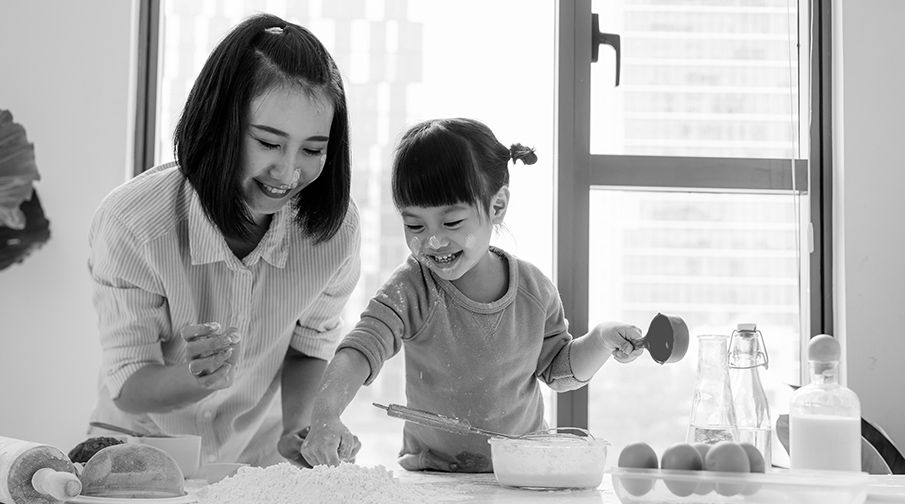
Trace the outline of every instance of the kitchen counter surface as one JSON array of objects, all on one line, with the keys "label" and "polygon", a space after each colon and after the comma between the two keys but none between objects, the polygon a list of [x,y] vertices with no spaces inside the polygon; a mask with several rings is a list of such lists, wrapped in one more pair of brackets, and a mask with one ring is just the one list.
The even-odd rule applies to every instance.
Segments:
[{"label": "kitchen counter surface", "polygon": [[596,489],[576,490],[533,490],[505,487],[498,484],[493,474],[475,474],[402,471],[394,471],[394,475],[404,484],[427,484],[437,488],[442,488],[450,497],[450,502],[515,503],[523,504],[546,503],[597,504],[619,504],[619,500],[613,490],[610,476],[605,473],[602,484]]},{"label": "kitchen counter surface", "polygon": [[[412,472],[394,468],[393,475],[404,485],[424,485],[431,495],[437,495],[437,500],[431,504],[452,503],[524,504],[547,503],[586,504],[619,504],[619,500],[613,491],[610,476],[605,474],[602,484],[596,489],[576,490],[532,490],[504,487],[497,483],[493,474],[480,474],[425,472]],[[202,480],[187,480],[185,488],[193,495],[207,484]]]}]

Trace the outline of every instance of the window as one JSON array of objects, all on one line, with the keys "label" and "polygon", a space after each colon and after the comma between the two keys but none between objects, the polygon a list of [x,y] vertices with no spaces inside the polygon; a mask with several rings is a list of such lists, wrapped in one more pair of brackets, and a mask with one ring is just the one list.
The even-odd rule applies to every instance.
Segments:
[{"label": "window", "polygon": [[[425,0],[360,2],[261,0],[142,0],[149,50],[140,74],[148,76],[148,95],[139,102],[139,118],[148,116],[147,129],[137,143],[149,145],[146,165],[172,160],[172,132],[193,80],[213,46],[230,28],[252,13],[270,12],[311,29],[330,50],[343,73],[349,101],[353,152],[353,193],[363,219],[362,279],[345,312],[346,325],[351,326],[374,292],[408,253],[388,188],[389,167],[397,138],[407,126],[431,117],[468,116],[485,121],[503,142],[535,145],[540,162],[511,168],[512,204],[497,244],[538,265],[560,288],[573,334],[583,334],[591,323],[620,319],[643,328],[658,311],[684,317],[693,342],[682,362],[659,366],[646,354],[630,365],[609,362],[584,390],[546,397],[550,425],[586,426],[618,446],[645,439],[658,449],[684,439],[695,375],[695,335],[730,331],[740,322],[758,322],[770,354],[768,393],[776,416],[788,383],[798,383],[802,336],[827,330],[824,243],[822,153],[827,149],[815,134],[824,120],[820,79],[811,82],[812,55],[819,62],[821,47],[809,48],[810,33],[822,35],[811,11],[822,12],[820,0],[742,0],[729,4],[704,0],[457,1],[451,4]],[[405,403],[403,358],[391,360],[373,385],[362,389],[342,419],[364,440],[358,463],[391,465],[400,446],[402,422],[388,417],[369,403]],[[614,88],[614,50],[600,45],[598,63],[591,64],[590,32],[592,13],[598,13],[600,31],[621,34],[621,84]],[[814,252],[810,251],[809,221],[813,222]]]},{"label": "window", "polygon": [[[810,84],[808,3],[791,0],[750,0],[737,2],[621,0],[590,0],[559,4],[564,28],[559,40],[561,60],[575,65],[570,71],[561,67],[560,102],[575,104],[560,111],[560,142],[557,269],[570,302],[572,322],[581,330],[606,319],[633,322],[644,330],[658,311],[683,317],[692,335],[688,352],[681,362],[658,365],[646,354],[629,365],[607,364],[583,391],[561,397],[560,422],[580,424],[586,416],[589,428],[619,445],[643,439],[659,452],[671,444],[685,440],[696,373],[698,334],[730,334],[739,323],[756,322],[763,335],[771,361],[764,382],[774,417],[788,405],[789,385],[799,383],[801,338],[809,332],[809,239],[810,197],[808,172]],[[598,15],[599,31],[620,34],[621,84],[614,88],[615,48],[599,46],[599,62],[592,64],[587,39],[592,12]],[[773,461],[784,463],[780,452]]]}]

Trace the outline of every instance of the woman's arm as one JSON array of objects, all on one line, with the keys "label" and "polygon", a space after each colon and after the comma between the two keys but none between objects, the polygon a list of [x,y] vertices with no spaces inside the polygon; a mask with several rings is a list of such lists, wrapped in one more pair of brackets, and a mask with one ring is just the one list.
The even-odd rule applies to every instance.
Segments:
[{"label": "woman's arm", "polygon": [[281,378],[281,385],[283,420],[283,434],[291,434],[299,432],[310,425],[311,415],[315,395],[323,377],[327,364],[326,360],[308,356],[290,347],[284,360]]},{"label": "woman's arm", "polygon": [[114,400],[114,404],[120,409],[128,413],[138,414],[147,413],[165,413],[188,405],[197,402],[212,392],[199,386],[196,378],[191,375],[187,364],[168,366],[156,364],[150,364],[139,369],[128,378],[123,385],[121,394]]}]

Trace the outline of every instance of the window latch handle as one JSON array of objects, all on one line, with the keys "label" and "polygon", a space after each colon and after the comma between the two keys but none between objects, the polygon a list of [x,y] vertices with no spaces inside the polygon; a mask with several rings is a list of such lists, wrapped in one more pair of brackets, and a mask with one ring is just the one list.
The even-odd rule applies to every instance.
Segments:
[{"label": "window latch handle", "polygon": [[609,45],[614,48],[615,52],[616,60],[615,86],[619,86],[621,69],[621,37],[617,34],[603,33],[599,31],[599,14],[592,14],[591,45],[592,54],[591,61],[598,62],[599,44]]}]

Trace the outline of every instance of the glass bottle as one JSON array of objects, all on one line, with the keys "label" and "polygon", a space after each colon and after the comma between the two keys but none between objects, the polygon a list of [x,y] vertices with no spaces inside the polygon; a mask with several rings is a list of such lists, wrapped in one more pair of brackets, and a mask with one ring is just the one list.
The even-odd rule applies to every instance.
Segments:
[{"label": "glass bottle", "polygon": [[728,372],[728,335],[699,335],[698,340],[698,351],[697,374],[691,409],[690,423],[685,442],[713,444],[725,440],[731,441],[735,439],[736,422]]},{"label": "glass bottle", "polygon": [[836,338],[828,335],[818,335],[810,340],[808,347],[810,382],[793,393],[790,403],[790,462],[793,469],[861,471],[861,424],[860,401],[854,392],[839,383],[838,370],[841,357],[841,348]]},{"label": "glass bottle", "polygon": [[735,414],[737,433],[736,441],[751,443],[760,451],[764,459],[765,467],[769,469],[772,465],[772,423],[767,398],[762,385],[760,369],[767,369],[769,361],[767,350],[761,333],[754,323],[740,323],[730,337],[729,350],[729,374]]}]

